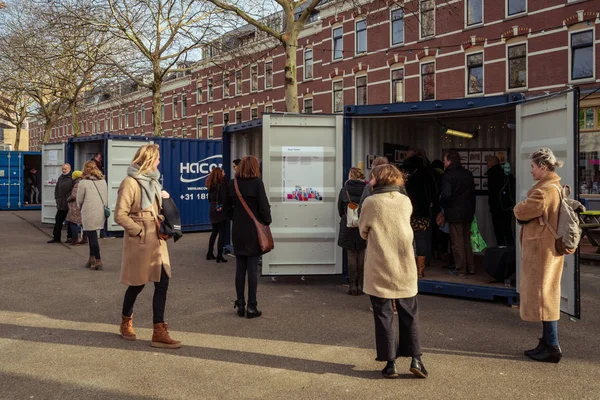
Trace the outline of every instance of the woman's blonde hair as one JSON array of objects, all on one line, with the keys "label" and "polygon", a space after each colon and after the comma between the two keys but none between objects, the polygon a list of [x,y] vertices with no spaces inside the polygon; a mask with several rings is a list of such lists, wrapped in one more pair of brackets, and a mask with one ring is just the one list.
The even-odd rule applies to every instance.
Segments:
[{"label": "woman's blonde hair", "polygon": [[549,171],[555,171],[556,168],[560,168],[563,166],[563,162],[558,160],[551,149],[545,147],[535,152],[531,156],[531,160],[541,168],[545,166]]},{"label": "woman's blonde hair", "polygon": [[82,174],[82,178],[85,179],[92,177],[92,176],[98,179],[104,179],[104,177],[101,171],[99,170],[95,161],[91,160],[92,161],[87,161],[84,165],[83,171]]},{"label": "woman's blonde hair", "polygon": [[132,164],[139,166],[139,174],[144,174],[152,170],[153,165],[156,160],[159,156],[159,146],[155,144],[148,144],[140,147],[133,158]]},{"label": "woman's blonde hair", "polygon": [[376,180],[374,187],[390,185],[404,186],[404,178],[402,173],[394,165],[388,164],[378,166],[372,169],[371,174],[371,178]]},{"label": "woman's blonde hair", "polygon": [[349,178],[352,180],[363,180],[365,179],[365,175],[361,169],[354,167],[352,167],[349,172]]}]

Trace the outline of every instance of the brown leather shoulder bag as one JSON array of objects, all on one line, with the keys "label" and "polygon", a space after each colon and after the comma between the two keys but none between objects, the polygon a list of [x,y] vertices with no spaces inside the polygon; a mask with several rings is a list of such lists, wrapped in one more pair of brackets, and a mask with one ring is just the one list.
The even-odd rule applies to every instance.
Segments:
[{"label": "brown leather shoulder bag", "polygon": [[254,222],[256,229],[260,248],[263,253],[267,253],[274,249],[274,242],[272,234],[269,226],[265,225],[258,221],[253,213],[243,198],[239,189],[237,179],[234,180],[234,185],[238,198],[249,216]]}]

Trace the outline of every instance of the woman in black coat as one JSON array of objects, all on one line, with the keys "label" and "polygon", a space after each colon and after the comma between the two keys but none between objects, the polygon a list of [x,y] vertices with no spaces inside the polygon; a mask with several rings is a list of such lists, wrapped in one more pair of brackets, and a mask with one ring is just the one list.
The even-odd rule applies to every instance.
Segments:
[{"label": "woman in black coat", "polygon": [[351,168],[348,179],[341,190],[338,199],[338,211],[341,218],[338,241],[338,245],[347,251],[348,263],[348,271],[349,285],[348,294],[353,295],[358,295],[362,294],[363,285],[364,265],[366,242],[360,235],[358,227],[347,227],[347,208],[350,202],[359,204],[363,192],[366,185],[364,173],[358,168]]},{"label": "woman in black coat", "polygon": [[[227,212],[233,223],[232,232],[233,247],[236,258],[236,285],[237,299],[234,307],[238,309],[237,313],[241,317],[255,318],[261,316],[262,312],[257,309],[257,301],[256,297],[258,278],[258,263],[263,253],[259,245],[258,237],[255,224],[245,209],[238,197],[233,179],[228,186],[228,197]],[[238,183],[240,193],[257,220],[265,225],[270,225],[272,221],[269,203],[263,182],[260,178],[260,168],[258,159],[253,156],[246,156],[241,161],[237,169],[235,179]],[[248,277],[248,307],[245,311],[245,287],[246,273]]]},{"label": "woman in black coat", "polygon": [[[228,188],[225,178],[225,174],[222,169],[217,167],[212,170],[206,181],[210,206],[209,215],[212,226],[212,232],[210,237],[209,246],[206,258],[208,260],[212,260],[216,259],[217,263],[224,263],[228,261],[223,256],[223,252],[226,228],[227,220],[226,210],[223,208],[228,196]],[[218,241],[217,246],[218,254],[215,259],[213,248],[218,235]]]}]

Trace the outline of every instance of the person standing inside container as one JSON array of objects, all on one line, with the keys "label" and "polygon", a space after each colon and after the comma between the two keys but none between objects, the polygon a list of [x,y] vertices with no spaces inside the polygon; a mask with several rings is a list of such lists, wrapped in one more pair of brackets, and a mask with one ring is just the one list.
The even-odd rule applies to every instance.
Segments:
[{"label": "person standing inside container", "polygon": [[81,220],[83,227],[84,234],[88,240],[90,252],[89,260],[84,266],[93,270],[102,270],[103,266],[100,253],[100,248],[97,230],[103,230],[106,218],[104,208],[107,203],[107,184],[102,173],[97,167],[95,161],[89,161],[84,164],[82,179],[79,183],[76,200],[77,205],[81,211]]},{"label": "person standing inside container", "polygon": [[[256,227],[252,218],[248,213],[239,198],[235,186],[235,181],[237,182],[241,196],[257,220],[266,226],[272,223],[270,206],[263,182],[260,177],[260,168],[258,159],[253,156],[244,156],[239,164],[234,180],[230,181],[228,187],[228,202],[226,206],[228,217],[233,221],[232,234],[233,249],[236,259],[236,273],[235,282],[237,297],[234,307],[238,309],[237,314],[241,317],[254,318],[262,316],[262,312],[257,309],[258,264],[263,252],[260,247]],[[245,292],[246,280],[246,274],[248,278],[248,305],[246,310]]]},{"label": "person standing inside container", "polygon": [[[227,220],[226,210],[224,208],[224,203],[226,202],[228,194],[228,189],[224,171],[220,167],[215,167],[206,179],[206,185],[208,189],[208,196],[210,204],[209,215],[212,227],[212,231],[209,242],[209,246],[206,258],[208,260],[215,260],[219,263],[225,263],[228,261],[223,257],[223,253]],[[217,257],[214,256],[214,244],[218,236],[217,251]]]},{"label": "person standing inside container", "polygon": [[29,204],[40,204],[40,194],[38,186],[37,170],[35,168],[31,168],[27,175],[27,180],[29,199]]},{"label": "person standing inside container", "polygon": [[234,172],[234,176],[237,171],[239,165],[241,161],[242,160],[238,158],[233,160],[232,165]]},{"label": "person standing inside container", "polygon": [[[370,295],[374,315],[377,355],[377,360],[388,362],[381,374],[387,378],[397,378],[399,375],[395,361],[399,357],[411,357],[410,371],[419,378],[428,378],[428,373],[421,359],[418,307],[417,300],[417,274],[413,246],[414,236],[410,221],[412,210],[411,200],[399,190],[404,184],[401,172],[393,165],[381,165],[371,170],[372,195],[365,200],[359,222],[360,235],[367,241],[364,282],[364,292]],[[396,335],[393,325],[394,321],[394,303],[397,309],[399,328]]]},{"label": "person standing inside container", "polygon": [[348,265],[348,273],[349,285],[348,294],[354,296],[362,294],[363,289],[364,261],[366,245],[365,240],[361,238],[358,227],[349,227],[347,223],[347,212],[348,206],[351,202],[357,204],[359,203],[365,186],[366,186],[364,173],[358,168],[353,167],[350,170],[348,179],[341,190],[338,199],[338,211],[341,219],[340,224],[338,242],[338,246],[342,247],[347,253]]},{"label": "person standing inside container", "polygon": [[[362,205],[366,199],[367,198],[371,195],[373,190],[371,185],[369,181],[365,187],[362,194],[359,204],[359,216],[362,208]],[[385,157],[377,157],[373,162],[371,167],[371,171],[375,168],[380,165],[385,165],[389,164],[389,160]]]},{"label": "person standing inside container", "polygon": [[[61,243],[61,232],[69,209],[67,200],[71,193],[72,187],[73,186],[71,172],[71,168],[70,164],[66,163],[62,165],[62,174],[57,180],[55,188],[55,198],[57,210],[55,217],[55,223],[53,233],[53,238],[46,243]],[[66,243],[70,243],[73,239],[69,228],[67,231],[67,239]]]},{"label": "person standing inside container", "polygon": [[82,224],[81,210],[77,204],[77,194],[80,181],[81,181],[82,171],[77,170],[72,173],[73,187],[70,195],[67,200],[68,202],[69,210],[65,221],[69,222],[69,226],[71,233],[73,239],[71,243],[73,245],[87,244],[87,238],[84,234],[81,241],[78,240],[80,228]]},{"label": "person standing inside container", "polygon": [[488,170],[487,174],[488,178],[488,204],[490,208],[496,241],[498,246],[514,246],[513,223],[513,214],[512,209],[514,205],[514,177],[510,174],[506,174],[497,156],[489,156],[487,160]]},{"label": "person standing inside container", "polygon": [[171,273],[170,260],[166,241],[159,238],[157,229],[163,198],[168,198],[169,194],[162,189],[158,167],[160,160],[159,145],[149,144],[139,147],[127,172],[128,176],[123,180],[119,188],[115,213],[115,221],[124,228],[124,240],[120,282],[128,286],[124,297],[120,330],[121,335],[125,340],[132,341],[136,339],[132,321],[135,302],[137,297],[147,283],[154,282],[155,289],[153,299],[153,333],[151,347],[175,349],[181,347],[181,343],[171,338],[168,332],[168,326],[164,321],[165,306]]},{"label": "person standing inside container", "polygon": [[543,329],[542,337],[535,349],[524,351],[525,355],[537,361],[557,363],[562,359],[562,353],[558,339],[558,322],[560,318],[561,280],[565,257],[556,251],[554,236],[546,224],[557,230],[559,209],[561,201],[560,191],[560,178],[555,170],[563,165],[549,148],[542,148],[531,155],[531,174],[536,182],[527,194],[527,199],[514,206],[514,214],[522,228],[520,239],[521,247],[520,302],[520,315],[522,320],[536,322],[541,320]]},{"label": "person standing inside container", "polygon": [[475,274],[475,269],[470,237],[471,225],[475,214],[476,196],[473,176],[471,171],[462,167],[460,155],[456,150],[450,150],[444,157],[445,172],[443,176],[440,200],[440,204],[444,211],[439,218],[441,222],[447,221],[449,224],[452,253],[457,268],[449,273],[463,277]]}]

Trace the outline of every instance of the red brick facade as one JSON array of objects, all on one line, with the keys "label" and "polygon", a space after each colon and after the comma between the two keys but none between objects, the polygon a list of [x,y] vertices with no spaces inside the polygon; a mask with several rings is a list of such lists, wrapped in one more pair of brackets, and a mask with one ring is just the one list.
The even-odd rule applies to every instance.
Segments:
[{"label": "red brick facade", "polygon": [[[320,7],[318,21],[308,24],[299,40],[298,57],[298,87],[300,110],[304,112],[304,100],[311,99],[314,113],[333,113],[333,83],[343,81],[343,101],[345,105],[357,104],[356,77],[367,76],[367,104],[384,104],[392,102],[391,72],[403,68],[403,102],[422,101],[422,86],[421,65],[434,62],[435,100],[469,97],[467,90],[467,56],[483,52],[483,83],[483,92],[469,96],[490,96],[514,91],[531,94],[562,90],[571,84],[594,88],[599,82],[600,0],[526,0],[526,11],[508,17],[507,4],[518,4],[522,2],[510,0],[483,0],[483,22],[466,28],[465,13],[468,4],[478,5],[478,0],[437,0],[435,11],[435,36],[421,38],[420,22],[426,19],[419,14],[419,1],[389,1],[375,0],[359,10],[345,10],[333,2]],[[284,51],[279,47],[269,51],[258,51],[254,59],[228,63],[230,96],[223,99],[223,68],[200,66],[187,76],[164,83],[163,95],[165,107],[163,125],[164,135],[207,138],[220,138],[223,124],[224,112],[229,114],[229,123],[236,123],[236,111],[242,111],[242,122],[251,119],[253,109],[258,117],[265,111],[284,111]],[[133,100],[112,106],[108,102],[90,106],[81,117],[84,135],[107,132],[131,135],[151,134],[151,97],[138,92],[130,95]],[[573,33],[591,31],[592,77],[572,80],[570,64],[573,51],[570,38]],[[508,48],[515,45],[526,45],[526,72],[517,75],[524,86],[510,89],[508,81]],[[403,43],[393,46],[391,28],[392,10],[404,6],[403,24],[404,28]],[[356,24],[363,19],[367,22],[367,53],[356,54]],[[334,61],[332,29],[343,27],[343,58]],[[66,118],[53,130],[52,141],[64,141],[71,135],[70,118]],[[44,126],[31,124],[31,149],[39,150]],[[313,79],[304,80],[304,51],[312,48]],[[273,62],[273,86],[265,89],[265,63]],[[256,66],[258,73],[258,91],[251,91],[251,66]],[[237,95],[235,73],[240,68],[243,82],[241,94]],[[213,99],[208,101],[209,78],[213,83]],[[178,116],[173,116],[173,97],[177,97]],[[182,107],[184,96],[187,104],[185,115]],[[211,118],[213,133],[209,134],[209,122]],[[122,125],[127,108],[127,123]],[[201,128],[199,133],[197,123],[201,117]],[[201,98],[196,101],[201,87]],[[145,112],[140,117],[142,104]]]}]

